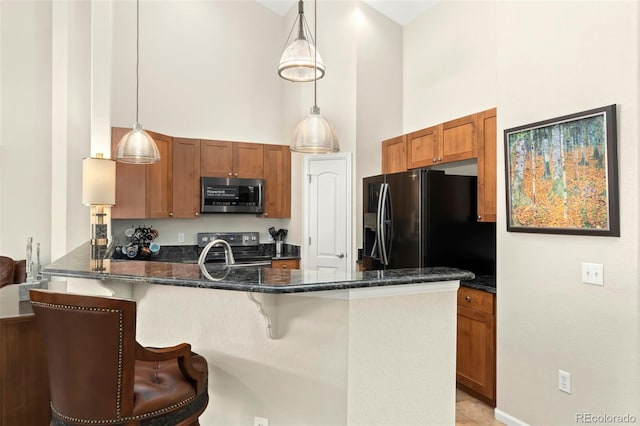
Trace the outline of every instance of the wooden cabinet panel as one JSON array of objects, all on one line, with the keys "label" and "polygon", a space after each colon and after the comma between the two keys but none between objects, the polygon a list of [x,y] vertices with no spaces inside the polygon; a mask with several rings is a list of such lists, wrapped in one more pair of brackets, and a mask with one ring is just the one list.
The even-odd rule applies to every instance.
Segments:
[{"label": "wooden cabinet panel", "polygon": [[[116,219],[125,218],[163,218],[170,217],[172,204],[172,137],[149,131],[149,135],[154,139],[160,152],[161,162],[147,165],[116,163],[116,204],[112,209],[112,218]],[[113,127],[112,132],[112,158],[114,158],[119,139],[131,129]]]},{"label": "wooden cabinet panel", "polygon": [[49,403],[50,399],[48,374],[46,360],[45,349],[36,325],[35,316],[23,316],[25,317],[5,318],[0,320],[0,426],[48,426],[51,418]]},{"label": "wooden cabinet panel", "polygon": [[287,218],[291,216],[291,152],[288,146],[278,145],[264,145],[264,172],[265,190],[264,217],[273,218]]},{"label": "wooden cabinet panel", "polygon": [[203,140],[201,142],[201,176],[214,177],[233,177],[233,168],[233,143],[225,141]]},{"label": "wooden cabinet panel", "polygon": [[158,163],[146,165],[146,199],[147,203],[146,207],[147,211],[146,218],[167,218],[172,216],[172,198],[173,194],[172,185],[173,164],[172,159],[172,138],[168,136],[159,134],[154,132],[148,132],[154,140],[159,150],[161,159]]},{"label": "wooden cabinet panel", "polygon": [[459,306],[483,312],[489,314],[494,314],[494,298],[493,294],[465,287],[460,287],[457,294],[457,302]]},{"label": "wooden cabinet panel", "polygon": [[401,172],[407,170],[407,135],[402,135],[382,142],[382,174]]},{"label": "wooden cabinet panel", "polygon": [[464,160],[474,158],[477,156],[476,114],[468,115],[442,124],[442,153],[439,162],[448,162]]},{"label": "wooden cabinet panel", "polygon": [[441,139],[442,128],[441,125],[431,127],[407,134],[407,138],[408,162],[407,166],[409,169],[429,166],[437,163],[442,156]]},{"label": "wooden cabinet panel", "polygon": [[497,176],[496,154],[497,142],[497,135],[496,124],[497,110],[494,108],[477,114],[478,144],[478,221],[485,222],[496,222],[497,214],[496,206]]},{"label": "wooden cabinet panel", "polygon": [[264,175],[264,147],[262,144],[252,143],[237,143],[233,143],[233,176],[240,178],[253,178],[262,179]]},{"label": "wooden cabinet panel", "polygon": [[201,145],[201,176],[213,177],[256,178],[262,179],[264,173],[263,144],[207,140],[202,140]]},{"label": "wooden cabinet panel", "polygon": [[174,138],[173,143],[173,218],[193,218],[199,216],[200,208],[200,187],[201,143],[199,139]]},{"label": "wooden cabinet panel", "polygon": [[[116,162],[116,205],[112,207],[111,214],[113,219],[126,218],[144,218],[146,214],[146,170],[145,166]],[[132,129],[112,127],[112,151],[111,158],[115,158],[115,152],[120,139]]]},{"label": "wooden cabinet panel", "polygon": [[461,287],[458,292],[457,333],[456,368],[456,377],[458,386],[469,393],[495,407],[496,358],[495,351],[495,295],[478,290]]},{"label": "wooden cabinet panel", "polygon": [[299,269],[300,264],[300,260],[298,259],[274,259],[273,258],[271,267],[275,269]]}]

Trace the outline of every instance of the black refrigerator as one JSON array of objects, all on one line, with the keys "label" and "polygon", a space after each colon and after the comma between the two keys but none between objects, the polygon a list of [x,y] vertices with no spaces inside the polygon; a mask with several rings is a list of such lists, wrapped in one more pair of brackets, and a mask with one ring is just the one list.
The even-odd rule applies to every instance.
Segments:
[{"label": "black refrigerator", "polygon": [[365,269],[391,269],[436,266],[447,266],[469,270],[478,275],[495,275],[496,230],[495,223],[477,223],[477,178],[473,176],[447,175],[442,171],[416,169],[405,172],[368,177],[363,179],[363,264]]}]

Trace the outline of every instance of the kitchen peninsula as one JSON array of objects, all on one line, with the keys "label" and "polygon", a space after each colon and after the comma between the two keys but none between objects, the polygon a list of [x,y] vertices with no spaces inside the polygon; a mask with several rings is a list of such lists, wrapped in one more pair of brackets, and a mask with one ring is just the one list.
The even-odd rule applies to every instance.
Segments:
[{"label": "kitchen peninsula", "polygon": [[198,265],[161,262],[117,261],[91,262],[90,247],[87,243],[46,267],[42,273],[54,277],[67,277],[67,291],[109,294],[131,298],[137,301],[137,338],[145,346],[164,346],[184,341],[191,343],[194,350],[207,358],[210,366],[209,392],[212,401],[200,420],[201,424],[251,424],[255,416],[268,418],[271,425],[310,424],[360,425],[371,424],[453,424],[455,420],[455,374],[456,296],[459,280],[474,278],[472,273],[446,267],[339,273],[335,272],[279,270],[269,268],[208,266],[202,271]]}]

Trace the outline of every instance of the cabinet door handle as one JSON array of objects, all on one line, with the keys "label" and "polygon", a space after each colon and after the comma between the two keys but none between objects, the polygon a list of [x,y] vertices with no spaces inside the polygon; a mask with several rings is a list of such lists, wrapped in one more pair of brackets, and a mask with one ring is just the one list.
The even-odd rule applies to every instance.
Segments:
[{"label": "cabinet door handle", "polygon": [[199,212],[195,212],[195,216],[199,216]]},{"label": "cabinet door handle", "polygon": [[238,175],[238,173],[233,174],[237,177]]},{"label": "cabinet door handle", "polygon": [[168,217],[172,217],[173,215],[173,214],[171,211],[168,215],[170,216]]},{"label": "cabinet door handle", "polygon": [[285,264],[283,264],[282,267],[283,269],[287,269],[287,265]]},{"label": "cabinet door handle", "polygon": [[232,176],[232,173],[230,172],[229,171],[228,176]]},{"label": "cabinet door handle", "polygon": [[471,301],[471,297],[470,296],[466,296],[465,299],[468,303],[469,302]]},{"label": "cabinet door handle", "polygon": [[481,215],[477,215],[477,219],[480,220],[482,219],[482,216]]},{"label": "cabinet door handle", "polygon": [[435,162],[437,162],[437,158],[433,157],[432,161]]}]

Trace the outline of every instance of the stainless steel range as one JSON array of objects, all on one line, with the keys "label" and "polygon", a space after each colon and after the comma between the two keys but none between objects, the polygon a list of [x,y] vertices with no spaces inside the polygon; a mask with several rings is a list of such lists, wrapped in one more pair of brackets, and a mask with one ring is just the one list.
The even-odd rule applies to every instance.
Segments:
[{"label": "stainless steel range", "polygon": [[[226,241],[231,246],[234,257],[237,263],[249,263],[259,265],[266,265],[271,263],[272,255],[266,252],[265,246],[261,245],[258,232],[214,232],[210,233],[197,233],[198,245],[198,256],[202,252],[203,248],[209,243],[214,240],[219,239]],[[206,263],[225,263],[225,258],[223,246],[216,246],[211,248],[206,258]]]}]

